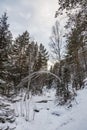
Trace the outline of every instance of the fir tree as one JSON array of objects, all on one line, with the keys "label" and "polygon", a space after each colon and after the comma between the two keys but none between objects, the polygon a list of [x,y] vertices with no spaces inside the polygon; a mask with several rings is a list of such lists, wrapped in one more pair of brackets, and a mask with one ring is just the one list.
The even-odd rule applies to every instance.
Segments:
[{"label": "fir tree", "polygon": [[29,34],[26,30],[22,35],[20,35],[15,39],[12,50],[12,60],[13,64],[12,71],[13,72],[12,76],[14,83],[15,87],[21,80],[21,79],[25,77],[28,73],[28,61],[26,53],[28,46],[30,37],[29,39]]},{"label": "fir tree", "polygon": [[10,51],[12,43],[12,35],[9,29],[9,24],[7,22],[8,18],[6,13],[4,13],[0,19],[0,79],[6,81],[4,82],[6,83],[4,87],[1,83],[0,87],[2,87],[6,94],[6,92],[9,88],[9,84],[10,86],[9,81],[9,76],[10,72],[9,74],[10,64],[11,66],[10,61]]},{"label": "fir tree", "polygon": [[[39,62],[40,65],[41,64],[41,68],[46,69],[47,69],[47,62],[49,57],[48,54],[47,50],[46,50],[42,44],[40,44],[39,49],[39,58],[37,59],[41,60]],[[40,62],[41,62],[41,63],[40,63]]]}]

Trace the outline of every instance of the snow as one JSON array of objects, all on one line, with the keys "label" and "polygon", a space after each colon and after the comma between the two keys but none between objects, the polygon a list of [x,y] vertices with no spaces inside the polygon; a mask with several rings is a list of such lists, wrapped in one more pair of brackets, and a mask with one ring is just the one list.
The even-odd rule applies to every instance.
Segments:
[{"label": "snow", "polygon": [[4,80],[0,79],[0,84],[5,84],[6,82]]},{"label": "snow", "polygon": [[[12,123],[15,121],[15,117],[13,116],[14,114],[14,110],[10,108],[12,107],[10,102],[9,102],[5,96],[1,97],[0,95],[0,130],[7,130],[8,129],[9,130],[9,127],[11,129],[15,128],[15,123]],[[1,123],[2,122],[4,123]]]},{"label": "snow", "polygon": [[77,95],[76,99],[78,104],[73,106],[73,108],[69,111],[66,113],[65,112],[65,117],[69,117],[68,118],[67,120],[63,119],[65,120],[62,124],[60,128],[60,126],[55,130],[59,129],[60,130],[65,130],[63,129],[70,130],[74,130],[72,129],[77,130],[87,130],[87,98],[86,93],[87,95],[87,89],[84,89],[77,92],[78,97]]},{"label": "snow", "polygon": [[[55,89],[49,89],[51,90],[44,89],[43,94],[44,95],[37,96],[39,95],[34,96],[29,100],[25,101],[27,102],[20,101],[13,104],[12,105],[11,107],[14,108],[17,116],[16,118],[15,125],[16,126],[15,130],[51,130],[87,130],[87,85],[85,85],[85,88],[81,90],[77,91],[77,95],[73,101],[70,103],[72,103],[72,107],[68,108],[67,105],[62,106],[58,106],[56,102],[55,101]],[[26,109],[29,111],[27,111],[29,115],[28,117],[29,121],[26,121]],[[35,110],[38,110],[38,112],[33,111]],[[85,82],[87,81],[86,79]],[[42,102],[45,101],[47,102]]]}]

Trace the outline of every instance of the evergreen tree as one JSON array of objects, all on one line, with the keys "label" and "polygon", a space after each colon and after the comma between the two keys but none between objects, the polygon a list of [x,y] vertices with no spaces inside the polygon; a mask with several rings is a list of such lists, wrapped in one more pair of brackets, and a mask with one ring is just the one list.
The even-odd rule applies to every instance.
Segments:
[{"label": "evergreen tree", "polygon": [[82,11],[80,12],[75,16],[74,14],[74,18],[70,18],[70,22],[71,24],[73,20],[74,22],[74,26],[68,35],[67,40],[67,53],[68,57],[71,57],[69,58],[68,59],[69,63],[73,66],[73,71],[72,69],[74,76],[72,77],[76,78],[72,81],[74,81],[74,86],[76,86],[76,90],[78,85],[81,87],[82,83],[82,81],[86,73],[83,72],[86,72],[87,68],[87,64],[86,59],[87,59],[86,54],[87,54],[86,45],[87,47],[86,43],[86,39],[87,39],[86,34],[87,32],[86,30],[87,22],[81,18],[83,17],[87,14],[84,14],[84,16]]},{"label": "evergreen tree", "polygon": [[41,63],[41,68],[43,69],[47,69],[47,62],[49,57],[48,54],[47,50],[46,50],[42,44],[40,44],[39,49],[39,56],[38,60],[40,60],[39,63],[40,65]]},{"label": "evergreen tree", "polygon": [[4,87],[1,82],[0,89],[2,87],[5,93],[6,93],[9,88],[9,84],[10,86],[9,82],[10,78],[9,80],[10,76],[8,75],[10,75],[9,71],[11,63],[10,62],[10,51],[12,43],[12,35],[9,29],[9,24],[7,22],[8,18],[6,13],[4,13],[0,19],[0,79],[4,81],[5,82]]},{"label": "evergreen tree", "polygon": [[28,61],[26,53],[28,46],[30,37],[29,39],[29,34],[26,30],[23,34],[18,36],[14,42],[13,46],[12,47],[12,61],[13,65],[12,70],[13,73],[12,76],[14,83],[15,87],[21,80],[21,79],[25,77],[28,73]]},{"label": "evergreen tree", "polygon": [[[84,78],[85,75],[87,75],[87,48],[86,50],[87,46],[86,42],[87,40],[87,35],[86,37],[87,31],[87,1],[85,0],[80,1],[76,0],[59,0],[58,2],[60,6],[58,10],[57,12],[56,10],[56,15],[55,15],[56,17],[61,14],[63,14],[63,10],[65,9],[68,17],[69,19],[66,26],[66,30],[68,28],[72,31],[68,31],[67,36],[67,55],[66,59],[68,63],[68,64],[70,67],[71,74],[73,78],[73,86],[77,88],[76,89],[80,88],[82,86],[82,82]],[[77,10],[79,6],[79,10],[74,13],[75,14],[71,13],[70,13],[72,9]]]},{"label": "evergreen tree", "polygon": [[35,63],[34,69],[35,71],[44,70],[42,69],[46,70],[47,68],[47,62],[49,57],[48,54],[47,50],[46,50],[42,44],[40,44],[38,51],[37,57]]},{"label": "evergreen tree", "polygon": [[55,17],[56,17],[61,14],[62,16],[64,8],[66,10],[66,14],[67,12],[69,15],[70,11],[69,13],[70,10],[78,8],[78,7],[82,9],[82,10],[87,9],[87,0],[59,0],[58,3],[59,7],[57,12],[56,10]]}]

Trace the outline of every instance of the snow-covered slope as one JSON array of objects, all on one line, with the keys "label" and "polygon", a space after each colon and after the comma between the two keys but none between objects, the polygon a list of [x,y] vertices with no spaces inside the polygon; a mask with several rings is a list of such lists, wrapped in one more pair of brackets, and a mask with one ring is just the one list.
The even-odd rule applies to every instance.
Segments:
[{"label": "snow-covered slope", "polygon": [[0,130],[10,130],[14,129],[16,125],[15,125],[14,121],[15,123],[15,114],[14,109],[11,108],[11,104],[7,99],[6,97],[1,97],[0,95]]},{"label": "snow-covered slope", "polygon": [[63,123],[62,124],[58,126],[56,130],[87,130],[87,89],[84,89],[77,92],[77,97],[76,98],[77,104],[72,107],[72,109],[65,113],[65,115],[63,119],[62,118]]},{"label": "snow-covered slope", "polygon": [[[67,108],[67,106],[56,106],[54,102],[54,98],[55,92],[54,90],[51,90],[45,93],[44,96],[37,96],[33,97],[31,102],[30,105],[30,111],[32,111],[34,106],[38,111],[39,109],[39,112],[37,112],[36,111],[34,120],[32,120],[32,113],[30,117],[30,121],[25,121],[24,117],[17,117],[16,124],[16,130],[48,130],[87,130],[87,89],[86,86],[83,90],[79,90],[77,93],[77,95],[76,100],[72,102],[72,106],[71,108]],[[44,100],[47,100],[47,102],[43,103],[37,103]]]},{"label": "snow-covered slope", "polygon": [[[18,115],[16,118],[15,124],[16,128],[15,130],[87,130],[87,85],[85,85],[85,88],[81,90],[77,91],[77,95],[74,101],[72,101],[72,106],[71,108],[67,108],[67,106],[56,106],[55,99],[55,90],[53,89],[47,91],[44,91],[43,96],[33,96],[31,100],[28,105],[29,105],[29,113],[28,112],[29,116],[29,121],[24,120],[26,119],[26,105],[24,102],[18,102],[13,104],[12,107],[14,107],[15,110]],[[23,115],[24,114],[25,115],[21,116],[21,111]],[[83,82],[87,83],[86,81]],[[36,110],[38,111],[33,111]],[[34,121],[33,119],[34,116]]]}]

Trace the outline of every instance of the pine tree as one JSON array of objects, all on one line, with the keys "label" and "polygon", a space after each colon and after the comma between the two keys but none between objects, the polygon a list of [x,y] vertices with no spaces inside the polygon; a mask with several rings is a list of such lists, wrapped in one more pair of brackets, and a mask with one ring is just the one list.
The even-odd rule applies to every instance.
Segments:
[{"label": "pine tree", "polygon": [[10,51],[12,43],[12,35],[9,29],[9,24],[7,22],[8,18],[6,13],[4,13],[0,19],[0,79],[4,81],[5,82],[4,87],[1,82],[0,88],[1,88],[1,86],[5,93],[6,93],[9,88],[9,84],[10,86],[9,82],[9,78],[10,72],[9,74],[10,64],[11,66],[10,61]]},{"label": "pine tree", "polygon": [[87,24],[86,20],[83,19],[84,16],[84,19],[86,14],[82,11],[77,14],[73,16],[75,17],[73,18],[74,17],[70,18],[69,22],[70,20],[70,25],[74,20],[74,25],[72,29],[68,35],[67,40],[67,54],[69,58],[68,59],[70,65],[71,63],[71,65],[73,69],[70,69],[73,71],[74,77],[73,75],[74,79],[74,85],[72,86],[76,86],[76,90],[78,85],[81,87],[82,83],[82,81],[86,73],[87,68],[87,64],[86,59],[87,59],[86,54],[87,54],[86,45],[87,47],[86,42],[86,38],[87,40],[86,33],[87,33],[86,29]]},{"label": "pine tree", "polygon": [[87,0],[59,0],[58,3],[59,7],[57,12],[56,10],[55,17],[59,16],[57,15],[62,15],[65,8],[66,12],[66,13],[70,14],[70,10],[78,8],[78,7],[82,9],[82,10],[87,9]]},{"label": "pine tree", "polygon": [[21,80],[21,79],[25,77],[28,73],[28,61],[26,53],[28,46],[30,37],[29,39],[29,34],[26,30],[22,35],[20,35],[16,38],[12,47],[12,60],[13,64],[12,71],[13,72],[12,76],[14,83],[15,87]]},{"label": "pine tree", "polygon": [[46,50],[42,44],[40,44],[39,49],[39,59],[38,57],[39,61],[40,59],[39,64],[41,64],[41,68],[43,69],[47,69],[47,62],[49,57],[48,54],[47,50]]},{"label": "pine tree", "polygon": [[[87,75],[87,55],[86,57],[87,53],[87,47],[86,43],[87,39],[86,33],[87,35],[87,1],[85,0],[80,1],[76,0],[59,0],[58,2],[60,7],[59,8],[57,12],[56,10],[56,15],[55,15],[56,17],[61,14],[62,16],[64,8],[66,11],[66,13],[69,19],[68,20],[66,27],[66,30],[68,27],[71,31],[69,32],[68,30],[67,37],[67,56],[66,58],[69,64],[68,64],[70,67],[71,75],[73,75],[73,86],[77,87],[76,88],[76,89],[80,88],[82,84],[82,80],[83,80],[85,75]],[[74,13],[75,14],[71,13],[69,13],[73,11],[69,11],[73,9],[77,10],[79,6],[79,10]]]},{"label": "pine tree", "polygon": [[[47,50],[46,50],[42,44],[41,43],[39,47],[36,46],[34,47],[39,49],[35,49],[39,51],[37,52],[36,50],[37,54],[36,52],[36,58],[34,57],[35,58],[34,62],[35,60],[34,65],[34,71],[33,69],[34,73],[36,71],[46,70],[47,68],[48,54]],[[48,85],[47,80],[46,82],[46,77],[49,77],[45,74],[43,74],[39,76],[34,80],[34,78],[31,84],[31,87],[34,93],[38,93],[37,92],[41,93],[42,92],[42,88],[44,85]]]}]

